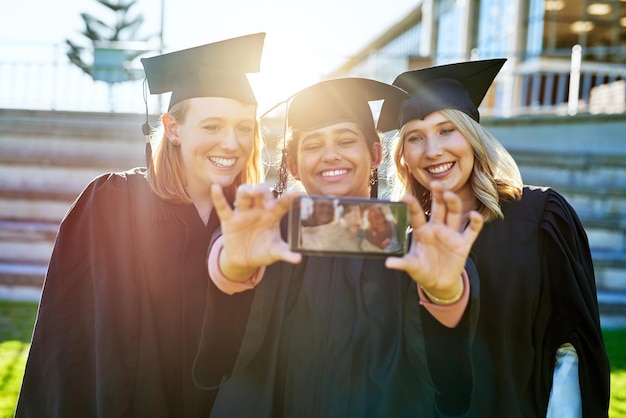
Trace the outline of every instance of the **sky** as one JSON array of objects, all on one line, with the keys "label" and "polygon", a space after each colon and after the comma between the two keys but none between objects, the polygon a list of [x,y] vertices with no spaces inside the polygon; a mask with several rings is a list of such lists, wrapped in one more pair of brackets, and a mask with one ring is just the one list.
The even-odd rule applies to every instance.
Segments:
[{"label": "sky", "polygon": [[[145,19],[142,35],[159,34],[161,26],[161,9],[163,8],[163,35],[164,53],[252,33],[267,32],[260,73],[250,77],[260,104],[274,103],[319,80],[321,76],[337,67],[351,54],[360,50],[400,20],[418,4],[419,0],[250,0],[138,0],[132,11],[143,14]],[[66,38],[82,42],[83,22],[79,14],[85,12],[105,19],[110,16],[105,8],[95,0],[22,0],[11,3],[11,10],[5,9],[0,16],[0,44],[64,44]],[[157,46],[159,37],[153,37]]]}]

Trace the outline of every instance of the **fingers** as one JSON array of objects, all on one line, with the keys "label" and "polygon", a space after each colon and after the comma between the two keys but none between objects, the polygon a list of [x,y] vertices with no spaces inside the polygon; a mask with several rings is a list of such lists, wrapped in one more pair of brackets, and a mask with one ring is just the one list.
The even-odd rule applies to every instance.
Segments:
[{"label": "fingers", "polygon": [[272,211],[277,217],[281,217],[287,213],[290,207],[290,202],[301,195],[301,193],[297,191],[289,191],[284,193],[277,199],[272,199],[273,203]]},{"label": "fingers", "polygon": [[469,223],[468,227],[464,230],[463,235],[466,240],[470,243],[473,244],[476,239],[481,231],[484,224],[484,219],[481,214],[476,211],[471,211],[469,214]]},{"label": "fingers", "polygon": [[275,252],[274,257],[279,260],[293,264],[296,264],[300,262],[302,258],[302,254],[290,251],[287,244],[283,242],[283,245],[277,245]]},{"label": "fingers", "polygon": [[213,184],[211,187],[211,195],[216,212],[221,222],[228,221],[233,216],[233,212],[224,195],[221,186],[217,184]]},{"label": "fingers", "polygon": [[462,204],[461,200],[459,196],[452,192],[447,191],[443,193],[443,199],[445,204],[441,206],[445,206],[445,223],[450,227],[456,230],[460,228],[462,220]]},{"label": "fingers", "polygon": [[456,193],[446,190],[442,183],[435,181],[431,183],[431,194],[432,198],[431,211],[431,221],[434,223],[438,223],[443,224],[456,230],[460,229],[463,213],[462,202],[460,198]]},{"label": "fingers", "polygon": [[409,264],[408,260],[404,257],[388,257],[385,261],[385,265],[388,269],[401,270],[405,271],[409,268]]},{"label": "fingers", "polygon": [[417,229],[421,226],[426,223],[426,218],[423,209],[415,197],[411,195],[405,195],[401,200],[408,205],[409,209],[409,222],[413,229]]},{"label": "fingers", "polygon": [[235,206],[238,211],[245,211],[255,207],[256,203],[257,205],[262,192],[258,187],[252,185],[246,184],[241,184],[237,189],[235,201]]}]

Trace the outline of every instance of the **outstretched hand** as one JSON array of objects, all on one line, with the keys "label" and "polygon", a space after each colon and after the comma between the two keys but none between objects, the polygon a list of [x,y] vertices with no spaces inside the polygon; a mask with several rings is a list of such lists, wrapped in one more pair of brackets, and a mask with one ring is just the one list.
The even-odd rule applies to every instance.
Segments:
[{"label": "outstretched hand", "polygon": [[386,260],[386,266],[391,269],[404,270],[419,284],[431,294],[445,300],[453,298],[459,291],[459,278],[465,266],[466,261],[472,246],[483,226],[483,218],[477,211],[470,211],[467,226],[462,225],[463,219],[462,204],[460,199],[455,193],[445,190],[440,182],[433,182],[431,186],[432,202],[430,218],[427,222],[422,208],[413,196],[404,196],[403,201],[409,205],[411,223],[413,230],[411,247],[408,253],[403,257],[391,257]]},{"label": "outstretched hand", "polygon": [[229,279],[237,281],[246,279],[259,267],[269,265],[280,260],[292,263],[298,263],[301,259],[301,254],[290,251],[288,244],[281,238],[280,225],[281,218],[287,213],[291,200],[300,194],[292,192],[284,194],[276,200],[267,186],[256,186],[244,184],[238,187],[235,202],[235,209],[231,208],[224,196],[220,185],[212,185],[211,192],[216,212],[220,218],[224,244],[220,259],[220,269]]}]

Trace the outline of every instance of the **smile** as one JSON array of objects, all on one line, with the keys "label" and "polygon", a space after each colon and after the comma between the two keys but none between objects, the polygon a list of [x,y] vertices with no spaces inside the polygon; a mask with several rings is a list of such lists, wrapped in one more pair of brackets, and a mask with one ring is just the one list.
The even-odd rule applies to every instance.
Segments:
[{"label": "smile", "polygon": [[236,158],[227,158],[213,157],[209,157],[209,160],[215,165],[219,167],[231,167],[235,164],[236,160]]},{"label": "smile", "polygon": [[447,171],[453,166],[453,162],[449,162],[444,164],[434,166],[430,166],[425,169],[431,174],[439,174],[443,173]]},{"label": "smile", "polygon": [[321,172],[321,176],[324,177],[332,177],[337,176],[344,175],[348,173],[348,170],[346,169],[338,169],[336,170],[330,170]]}]

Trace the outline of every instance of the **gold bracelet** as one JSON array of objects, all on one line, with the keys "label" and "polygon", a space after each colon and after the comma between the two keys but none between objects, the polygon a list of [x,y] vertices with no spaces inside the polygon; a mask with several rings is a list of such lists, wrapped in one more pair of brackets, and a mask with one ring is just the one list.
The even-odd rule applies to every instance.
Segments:
[{"label": "gold bracelet", "polygon": [[425,288],[420,285],[421,289],[430,301],[439,305],[450,305],[459,301],[463,295],[464,287],[463,279],[462,274],[459,278],[460,290],[456,295],[449,299],[444,299],[438,298],[430,294]]}]

